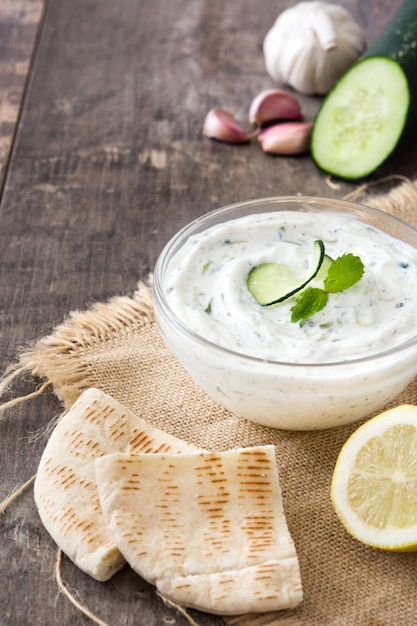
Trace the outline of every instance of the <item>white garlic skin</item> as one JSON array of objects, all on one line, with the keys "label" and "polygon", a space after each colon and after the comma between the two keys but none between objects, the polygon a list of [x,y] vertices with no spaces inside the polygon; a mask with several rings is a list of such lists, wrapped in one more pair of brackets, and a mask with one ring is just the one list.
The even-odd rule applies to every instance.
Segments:
[{"label": "white garlic skin", "polygon": [[343,7],[318,0],[311,2],[301,2],[282,12],[264,38],[263,49],[266,69],[271,78],[278,83],[288,85],[301,93],[312,95],[323,95],[329,92],[336,82],[359,57],[366,48],[366,42],[364,32]]}]

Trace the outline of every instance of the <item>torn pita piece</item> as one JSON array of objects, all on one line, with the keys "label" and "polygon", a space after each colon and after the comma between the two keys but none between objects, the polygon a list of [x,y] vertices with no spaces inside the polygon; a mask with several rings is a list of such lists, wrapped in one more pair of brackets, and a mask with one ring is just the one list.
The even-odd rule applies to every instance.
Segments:
[{"label": "torn pita piece", "polygon": [[120,551],[134,570],[149,582],[154,583],[162,595],[178,604],[208,612],[226,615],[271,611],[295,607],[303,600],[299,567],[294,545],[289,533],[283,510],[274,446],[268,445],[217,453],[197,453],[174,456],[169,454],[116,454],[98,458],[95,463],[100,502],[109,528]]},{"label": "torn pita piece", "polygon": [[198,450],[198,448],[172,436],[148,424],[108,395],[96,389],[89,389],[83,393],[62,418],[55,428],[44,450],[35,481],[34,490],[35,500],[42,523],[62,551],[81,569],[99,581],[107,580],[126,563],[116,546],[102,514],[97,490],[94,462],[97,457],[117,452],[169,453],[176,454]]}]

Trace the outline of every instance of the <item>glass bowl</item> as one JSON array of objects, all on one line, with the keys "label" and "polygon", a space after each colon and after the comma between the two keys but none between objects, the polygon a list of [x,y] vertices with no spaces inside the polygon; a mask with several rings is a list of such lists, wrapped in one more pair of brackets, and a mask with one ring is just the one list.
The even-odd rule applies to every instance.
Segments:
[{"label": "glass bowl", "polygon": [[[237,347],[224,345],[213,333],[206,334],[189,323],[190,316],[173,306],[168,294],[172,288],[172,274],[179,252],[183,253],[190,241],[205,239],[208,229],[252,215],[257,221],[266,214],[279,220],[289,212],[308,222],[313,217],[327,228],[334,216],[354,218],[367,228],[367,248],[379,247],[378,241],[374,242],[375,228],[393,237],[412,249],[417,264],[417,230],[399,219],[374,208],[340,200],[301,196],[256,199],[232,204],[210,212],[194,220],[174,235],[161,252],[154,270],[153,292],[156,322],[165,343],[181,362],[194,380],[213,400],[237,415],[269,427],[294,430],[324,429],[349,423],[372,414],[394,399],[417,375],[417,306],[414,302],[414,330],[392,343],[367,353],[366,346],[360,355],[342,353],[333,359],[330,345],[330,358],[321,357],[320,339],[317,343],[317,358],[294,361],[289,351],[276,351],[281,356],[254,354],[242,344]],[[338,231],[342,253],[351,251],[343,249],[347,239],[342,227]],[[356,339],[356,329],[352,327],[352,344]],[[198,254],[198,246],[194,245],[192,255]],[[417,281],[417,269],[414,264],[414,275]]]}]

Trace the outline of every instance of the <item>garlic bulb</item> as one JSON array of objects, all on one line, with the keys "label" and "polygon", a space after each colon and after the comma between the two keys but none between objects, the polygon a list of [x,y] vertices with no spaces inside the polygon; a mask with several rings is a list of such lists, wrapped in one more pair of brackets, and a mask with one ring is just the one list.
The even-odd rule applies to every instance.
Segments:
[{"label": "garlic bulb", "polygon": [[263,45],[264,58],[267,72],[275,81],[289,85],[299,92],[307,94],[326,94],[347,69],[353,64],[365,49],[366,43],[363,31],[353,20],[347,11],[340,6],[320,1],[301,2],[281,13],[265,37]]}]

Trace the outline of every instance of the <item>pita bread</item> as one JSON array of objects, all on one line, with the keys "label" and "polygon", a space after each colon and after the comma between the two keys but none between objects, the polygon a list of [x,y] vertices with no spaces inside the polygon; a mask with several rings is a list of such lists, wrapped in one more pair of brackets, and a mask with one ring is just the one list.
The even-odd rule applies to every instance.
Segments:
[{"label": "pita bread", "polygon": [[126,563],[115,544],[101,512],[96,483],[94,461],[98,457],[116,452],[168,453],[173,454],[198,450],[195,446],[186,443],[148,424],[108,395],[96,389],[90,389],[84,392],[64,416],[53,431],[41,458],[34,486],[35,501],[43,524],[56,543],[69,558],[81,569],[97,580],[106,581]]},{"label": "pita bread", "polygon": [[204,611],[226,615],[272,611],[297,606],[303,598],[298,561],[294,545],[289,533],[283,509],[274,447],[269,445],[217,453],[195,453],[176,456],[168,454],[117,454],[101,457],[95,463],[100,503],[109,528],[119,549],[134,570],[149,582],[153,583],[165,597],[179,604]]}]

